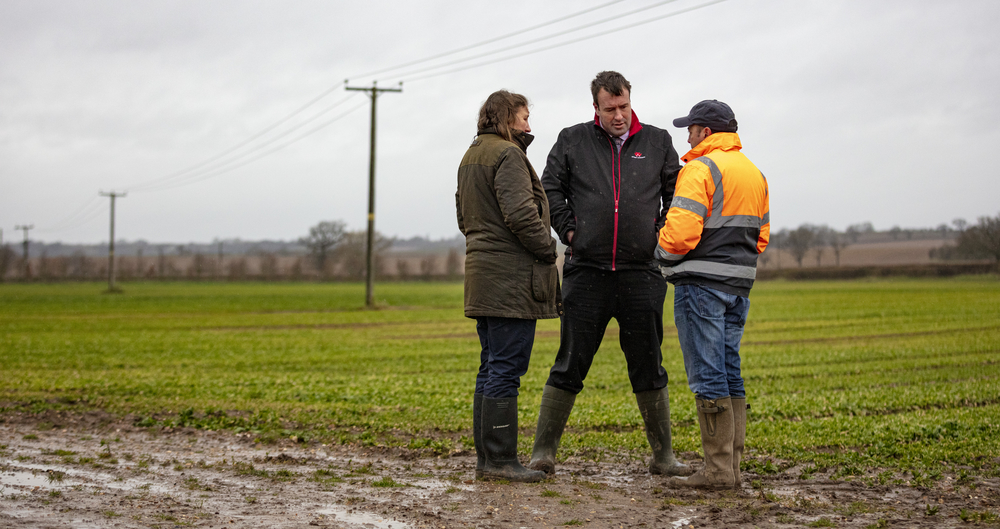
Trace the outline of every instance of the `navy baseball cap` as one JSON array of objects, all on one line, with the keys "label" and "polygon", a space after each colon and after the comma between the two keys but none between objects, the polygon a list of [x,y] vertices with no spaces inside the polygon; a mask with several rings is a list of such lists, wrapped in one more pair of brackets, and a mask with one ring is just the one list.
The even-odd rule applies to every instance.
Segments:
[{"label": "navy baseball cap", "polygon": [[733,111],[726,103],[715,100],[704,100],[693,106],[688,116],[678,118],[673,120],[673,126],[681,128],[685,128],[693,124],[696,125],[709,127],[716,132],[736,132],[738,127]]}]

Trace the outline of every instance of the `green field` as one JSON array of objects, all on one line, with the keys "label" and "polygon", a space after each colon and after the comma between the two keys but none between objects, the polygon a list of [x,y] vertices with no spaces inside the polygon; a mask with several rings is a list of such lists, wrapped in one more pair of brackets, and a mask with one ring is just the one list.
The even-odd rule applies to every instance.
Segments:
[{"label": "green field", "polygon": [[[201,284],[126,283],[124,295],[106,295],[99,284],[0,284],[0,400],[4,412],[101,409],[117,414],[135,414],[137,426],[189,426],[251,433],[264,443],[292,436],[311,442],[405,446],[442,452],[470,446],[472,388],[479,355],[473,321],[463,318],[461,284],[399,283],[377,285],[382,311],[362,310],[363,284]],[[932,480],[944,473],[997,476],[1000,466],[1000,281],[991,276],[950,279],[819,282],[762,282],[755,286],[742,355],[751,411],[748,425],[749,469],[774,473],[794,463],[810,465],[809,470],[835,469],[840,476],[886,471],[915,480]],[[560,455],[591,457],[641,457],[648,450],[613,323],[571,417]],[[693,398],[687,387],[672,317],[672,288],[666,306],[665,366],[670,376],[676,450],[700,450]],[[558,320],[540,321],[530,371],[522,380],[520,411],[522,451],[528,451],[543,384],[558,345]]]}]

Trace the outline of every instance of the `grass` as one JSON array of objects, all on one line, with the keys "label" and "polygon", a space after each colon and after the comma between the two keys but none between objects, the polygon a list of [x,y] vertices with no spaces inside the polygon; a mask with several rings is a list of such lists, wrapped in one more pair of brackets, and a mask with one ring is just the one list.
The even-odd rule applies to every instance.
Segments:
[{"label": "grass", "polygon": [[[247,433],[262,443],[298,442],[401,446],[440,454],[467,447],[471,421],[471,393],[480,349],[473,322],[463,317],[461,284],[397,283],[378,285],[376,297],[383,310],[363,310],[363,284],[300,284],[126,283],[124,295],[101,296],[102,284],[0,284],[0,400],[12,403],[6,411],[97,410],[135,415],[138,427],[189,427]],[[996,458],[1000,455],[998,379],[1000,369],[1000,284],[994,276],[937,280],[868,280],[829,282],[758,282],[741,351],[750,408],[746,468],[759,474],[781,473],[794,464],[842,479],[876,479],[876,471],[891,471],[922,487],[959,467],[971,486],[976,476],[997,475]],[[623,450],[640,457],[648,449],[612,321],[601,353],[596,358],[560,446],[560,454],[598,459]],[[700,450],[697,423],[672,320],[672,288],[665,305],[664,365],[670,375],[675,450]],[[522,379],[519,409],[521,452],[529,451],[542,388],[558,346],[558,320],[540,320],[530,369]]]}]

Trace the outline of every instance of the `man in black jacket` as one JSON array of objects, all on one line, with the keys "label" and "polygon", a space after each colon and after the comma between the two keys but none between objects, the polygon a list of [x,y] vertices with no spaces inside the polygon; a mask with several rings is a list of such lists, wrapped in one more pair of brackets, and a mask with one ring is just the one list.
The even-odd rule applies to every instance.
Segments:
[{"label": "man in black jacket", "polygon": [[653,259],[659,231],[670,205],[680,165],[668,131],[640,123],[630,107],[630,84],[620,73],[607,71],[599,73],[591,84],[595,113],[594,120],[563,129],[550,153],[541,179],[550,205],[552,225],[567,248],[563,273],[563,295],[564,313],[561,319],[561,345],[544,389],[530,468],[554,474],[556,450],[567,420],[611,318],[616,318],[620,327],[620,343],[626,357],[629,377],[646,429],[653,456],[649,467],[652,474],[687,475],[693,470],[675,459],[671,444],[667,374],[661,364],[662,320],[666,286]]}]

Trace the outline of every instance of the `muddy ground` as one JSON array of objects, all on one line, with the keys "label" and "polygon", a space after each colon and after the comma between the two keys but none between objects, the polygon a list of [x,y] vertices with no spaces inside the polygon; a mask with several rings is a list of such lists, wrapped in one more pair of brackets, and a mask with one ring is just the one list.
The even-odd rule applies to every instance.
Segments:
[{"label": "muddy ground", "polygon": [[[976,479],[961,483],[948,474],[928,488],[897,484],[877,485],[870,475],[835,481],[822,472],[800,480],[801,468],[793,467],[775,475],[744,474],[744,485],[740,491],[704,492],[672,489],[665,479],[649,475],[642,463],[624,456],[617,461],[592,462],[572,458],[559,466],[555,478],[539,484],[499,484],[473,481],[475,453],[465,451],[438,456],[403,450],[300,443],[290,439],[273,445],[254,444],[252,435],[184,429],[135,428],[129,417],[119,419],[95,412],[71,414],[50,412],[39,414],[8,412],[0,417],[0,527],[25,528],[188,527],[275,527],[408,528],[607,527],[634,528],[745,527],[954,527],[997,523],[989,517],[1000,510],[1000,479]],[[698,454],[686,453],[681,457],[700,467]]]}]

